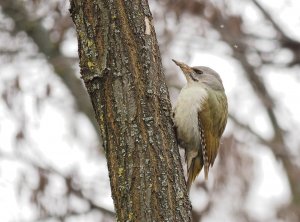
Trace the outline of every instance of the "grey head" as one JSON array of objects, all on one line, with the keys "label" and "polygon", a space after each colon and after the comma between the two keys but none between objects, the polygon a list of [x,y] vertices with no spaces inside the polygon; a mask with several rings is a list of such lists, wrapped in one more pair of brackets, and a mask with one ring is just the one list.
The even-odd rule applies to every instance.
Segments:
[{"label": "grey head", "polygon": [[208,67],[204,66],[195,66],[197,67],[192,67],[193,73],[189,75],[193,76],[193,81],[200,82],[206,84],[210,87],[215,90],[223,90],[224,92],[224,89],[222,81],[218,73],[212,69]]},{"label": "grey head", "polygon": [[185,75],[186,78],[188,83],[193,84],[203,84],[208,87],[209,87],[214,90],[219,91],[224,91],[224,89],[221,78],[217,72],[210,68],[205,66],[200,66],[190,67],[184,63],[173,60],[175,64],[179,66]]}]

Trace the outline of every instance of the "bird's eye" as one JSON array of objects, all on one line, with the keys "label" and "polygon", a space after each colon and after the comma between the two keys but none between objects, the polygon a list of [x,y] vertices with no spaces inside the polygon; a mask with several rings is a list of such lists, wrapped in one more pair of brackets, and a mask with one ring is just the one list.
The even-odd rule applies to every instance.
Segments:
[{"label": "bird's eye", "polygon": [[198,69],[194,69],[194,72],[197,74],[203,74],[203,71],[202,71]]}]

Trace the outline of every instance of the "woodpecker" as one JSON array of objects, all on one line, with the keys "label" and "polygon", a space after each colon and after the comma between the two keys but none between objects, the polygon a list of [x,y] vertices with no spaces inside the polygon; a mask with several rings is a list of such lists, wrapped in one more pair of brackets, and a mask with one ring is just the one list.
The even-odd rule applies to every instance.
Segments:
[{"label": "woodpecker", "polygon": [[208,177],[209,168],[212,167],[218,152],[221,137],[224,131],[227,122],[228,112],[228,107],[226,94],[220,77],[217,72],[208,67],[202,66],[190,67],[184,63],[173,60],[181,69],[188,83],[182,88],[173,110],[173,118],[176,129],[177,138],[180,146],[185,149],[185,158],[187,165],[187,186],[189,191],[192,183],[204,166],[205,181]]}]

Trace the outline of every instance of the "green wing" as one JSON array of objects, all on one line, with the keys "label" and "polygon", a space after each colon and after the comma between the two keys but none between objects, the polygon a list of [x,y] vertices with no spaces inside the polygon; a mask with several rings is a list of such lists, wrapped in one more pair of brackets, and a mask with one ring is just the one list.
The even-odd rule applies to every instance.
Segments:
[{"label": "green wing", "polygon": [[[226,125],[228,113],[227,101],[226,96],[224,92],[218,91],[214,91],[208,90],[208,98],[203,105],[201,110],[198,113],[199,126],[199,130],[203,128],[204,134],[204,142],[206,145],[206,149],[207,161],[205,161],[205,157],[203,157],[205,169],[205,174],[209,173],[208,172],[208,167],[213,165],[214,162],[217,155],[218,150],[220,142],[220,139],[222,135]],[[203,150],[201,149],[202,154],[203,155]]]}]

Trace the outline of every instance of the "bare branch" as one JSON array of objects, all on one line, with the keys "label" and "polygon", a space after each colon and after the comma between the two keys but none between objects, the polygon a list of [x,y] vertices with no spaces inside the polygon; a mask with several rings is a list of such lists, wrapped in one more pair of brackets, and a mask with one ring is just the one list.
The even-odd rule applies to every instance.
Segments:
[{"label": "bare branch", "polygon": [[[44,163],[43,162],[44,167],[25,156],[20,154],[16,155],[8,154],[0,151],[0,157],[3,158],[11,160],[20,162],[20,161],[30,166],[47,174],[55,174],[63,178],[66,182],[66,184],[71,184],[73,179],[72,176],[66,176],[51,166]],[[90,205],[90,209],[88,211],[81,213],[83,212],[77,212],[73,211],[70,213],[66,214],[70,216],[73,215],[79,215],[84,214],[92,210],[97,210],[102,213],[111,217],[115,218],[115,212],[109,210],[94,203],[93,201],[83,194],[83,190],[80,186],[76,186],[76,189],[73,185],[68,185],[69,193],[69,194],[73,194],[85,201]],[[54,218],[57,216],[53,215],[47,215],[48,218]],[[38,220],[42,220],[45,219],[44,216],[43,218],[39,218]],[[61,218],[60,215],[59,218]]]},{"label": "bare branch", "polygon": [[[49,31],[45,29],[42,25],[40,20],[32,20],[25,9],[24,4],[19,1],[1,0],[0,5],[4,13],[12,19],[15,23],[15,27],[16,31],[25,31],[28,36],[31,37],[39,49],[40,52],[44,54],[45,57],[53,67],[56,75],[61,78],[63,82],[70,91],[76,103],[78,110],[86,115],[91,122],[97,132],[99,132],[99,128],[95,118],[91,103],[83,84],[81,80],[78,78],[76,76],[69,59],[66,59],[64,55],[60,53],[59,44],[54,44],[50,37]],[[99,133],[96,134],[99,136]]]},{"label": "bare branch", "polygon": [[276,30],[281,36],[284,41],[287,42],[292,42],[296,44],[300,44],[300,42],[296,41],[292,39],[288,36],[286,34],[282,29],[275,21],[270,14],[257,0],[253,0],[253,2],[262,13],[265,17],[273,26]]}]

